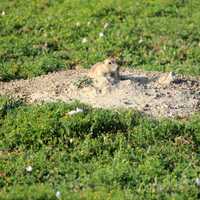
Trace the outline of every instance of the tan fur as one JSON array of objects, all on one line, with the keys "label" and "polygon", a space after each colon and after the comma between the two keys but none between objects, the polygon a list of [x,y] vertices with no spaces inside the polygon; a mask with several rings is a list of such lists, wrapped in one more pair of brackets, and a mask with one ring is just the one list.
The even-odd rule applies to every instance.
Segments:
[{"label": "tan fur", "polygon": [[119,67],[116,62],[115,59],[111,58],[109,58],[101,62],[97,63],[91,67],[89,74],[90,77],[96,79],[104,78],[108,80],[113,79],[111,80],[118,81],[119,81],[120,77],[119,72]]},{"label": "tan fur", "polygon": [[170,72],[170,73],[162,75],[158,80],[157,83],[161,85],[170,85],[175,79],[175,73],[174,72]]}]

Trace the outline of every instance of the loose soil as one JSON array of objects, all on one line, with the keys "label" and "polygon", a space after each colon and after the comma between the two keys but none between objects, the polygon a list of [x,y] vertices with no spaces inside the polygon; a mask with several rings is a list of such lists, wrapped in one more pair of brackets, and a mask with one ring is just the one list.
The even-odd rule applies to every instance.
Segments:
[{"label": "loose soil", "polygon": [[77,83],[82,79],[87,76],[88,70],[78,69],[80,70],[72,70],[56,72],[26,80],[18,80],[7,82],[0,82],[0,95],[11,96],[24,99],[28,103],[54,102],[60,100],[67,102],[78,100],[84,103],[90,104],[95,107],[114,108],[132,108],[140,111],[155,117],[178,117],[183,118],[187,117],[193,113],[200,111],[200,77],[188,77],[177,75],[175,80],[174,80],[168,84],[162,85],[158,84],[159,77],[168,75],[164,73],[152,72],[147,72],[135,70],[130,70],[126,69],[121,72],[121,80],[115,84],[108,84],[102,88],[97,85],[87,85],[81,88],[77,87]]}]

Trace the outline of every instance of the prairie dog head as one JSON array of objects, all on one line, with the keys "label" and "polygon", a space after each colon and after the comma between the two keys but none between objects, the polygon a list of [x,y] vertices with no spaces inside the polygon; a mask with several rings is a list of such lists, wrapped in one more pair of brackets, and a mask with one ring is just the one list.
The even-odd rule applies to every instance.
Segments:
[{"label": "prairie dog head", "polygon": [[120,78],[119,71],[119,67],[114,58],[109,58],[101,62],[97,63],[94,65],[92,67],[89,73],[89,76],[97,80],[101,80],[104,79],[113,82],[115,81],[116,83]]},{"label": "prairie dog head", "polygon": [[117,64],[115,59],[113,58],[109,58],[105,60],[104,59],[104,64],[109,68],[111,72],[114,72],[119,70],[119,68],[118,64]]}]

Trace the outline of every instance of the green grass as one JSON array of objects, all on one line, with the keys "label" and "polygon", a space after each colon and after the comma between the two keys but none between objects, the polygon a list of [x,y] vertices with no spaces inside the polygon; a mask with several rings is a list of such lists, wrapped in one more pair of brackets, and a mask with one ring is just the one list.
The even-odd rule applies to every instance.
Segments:
[{"label": "green grass", "polygon": [[[56,199],[56,191],[61,191],[61,199],[153,199],[197,199],[199,196],[199,188],[194,181],[200,176],[199,148],[200,142],[200,115],[198,114],[186,120],[156,120],[148,118],[133,110],[115,110],[93,109],[86,105],[77,102],[70,104],[61,103],[63,102],[38,105],[25,105],[21,102],[5,98],[1,98],[0,105],[0,145],[1,149],[0,160],[0,199],[41,199]],[[77,107],[82,108],[85,112],[70,116],[66,114]],[[32,166],[32,172],[26,172],[26,166]]]},{"label": "green grass", "polygon": [[[4,0],[0,4],[0,76],[2,80],[7,81],[12,79],[25,78],[31,77],[57,70],[71,68],[75,65],[80,64],[87,67],[105,58],[110,55],[118,56],[121,65],[134,68],[142,68],[148,70],[173,70],[179,73],[198,75],[200,74],[200,52],[199,48],[200,40],[200,29],[199,25],[200,17],[200,0],[142,0],[138,1],[134,0],[108,0],[104,1],[90,0],[59,0],[55,1],[51,0],[12,0],[14,1]],[[104,35],[102,38],[98,36],[101,31]],[[86,43],[82,43],[84,38],[88,38]],[[109,24],[105,29],[105,24]]]},{"label": "green grass", "polygon": [[[200,177],[200,114],[198,113],[188,119],[166,119],[154,120],[133,110],[116,110],[94,109],[87,105],[76,102],[69,104],[61,102],[36,105],[26,105],[20,100],[16,100],[0,97],[0,199],[6,200],[49,200],[56,199],[56,192],[61,191],[61,199],[94,200],[142,199],[191,200],[200,198],[200,187],[196,183],[196,179]],[[200,0],[100,0],[25,0],[1,0],[0,5],[0,80],[7,81],[14,79],[27,78],[62,69],[69,69],[79,64],[87,67],[111,55],[118,56],[118,63],[126,67],[163,71],[173,70],[179,73],[195,75],[200,75],[200,11]],[[82,108],[85,112],[70,116],[66,113],[78,107]],[[74,84],[80,87],[91,82],[83,78]],[[27,166],[33,167],[31,173],[26,170]],[[98,36],[103,32],[103,37]]]}]

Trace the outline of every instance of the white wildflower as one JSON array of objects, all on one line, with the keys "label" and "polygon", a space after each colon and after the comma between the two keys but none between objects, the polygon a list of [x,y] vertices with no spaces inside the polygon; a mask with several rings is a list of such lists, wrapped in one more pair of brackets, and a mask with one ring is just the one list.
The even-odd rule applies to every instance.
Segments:
[{"label": "white wildflower", "polygon": [[2,11],[1,16],[5,16],[5,11]]},{"label": "white wildflower", "polygon": [[104,25],[104,29],[106,29],[109,25],[110,24],[106,23]]},{"label": "white wildflower", "polygon": [[86,43],[87,42],[87,38],[83,38],[82,41],[82,43]]},{"label": "white wildflower", "polygon": [[60,191],[56,191],[56,196],[59,200],[61,197],[61,192]]},{"label": "white wildflower", "polygon": [[88,27],[91,23],[89,20],[87,23]]},{"label": "white wildflower", "polygon": [[33,169],[32,166],[27,166],[26,169],[27,172],[32,172]]},{"label": "white wildflower", "polygon": [[101,31],[99,34],[99,37],[103,37],[104,35],[103,31],[102,33]]},{"label": "white wildflower", "polygon": [[196,180],[195,181],[197,186],[200,186],[200,178],[196,178]]},{"label": "white wildflower", "polygon": [[138,42],[140,45],[143,41],[143,40],[142,37]]},{"label": "white wildflower", "polygon": [[73,138],[72,138],[69,140],[71,144],[72,142],[73,144]]},{"label": "white wildflower", "polygon": [[76,26],[79,27],[80,25],[79,21],[78,23],[77,21]]},{"label": "white wildflower", "polygon": [[68,111],[68,115],[73,115],[78,113],[82,113],[83,111],[83,109],[77,108],[75,109],[77,110],[73,110],[69,112]]}]

